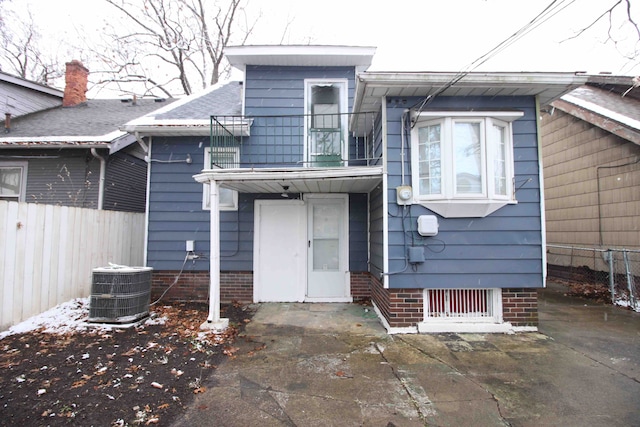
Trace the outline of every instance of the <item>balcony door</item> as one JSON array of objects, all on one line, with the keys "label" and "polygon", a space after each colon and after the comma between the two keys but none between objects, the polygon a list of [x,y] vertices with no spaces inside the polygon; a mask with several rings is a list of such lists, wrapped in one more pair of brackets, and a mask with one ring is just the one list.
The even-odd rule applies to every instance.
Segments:
[{"label": "balcony door", "polygon": [[346,165],[348,149],[347,144],[348,133],[347,122],[347,80],[316,80],[306,79],[305,84],[305,114],[306,118],[305,135],[306,165],[310,167],[338,167]]}]

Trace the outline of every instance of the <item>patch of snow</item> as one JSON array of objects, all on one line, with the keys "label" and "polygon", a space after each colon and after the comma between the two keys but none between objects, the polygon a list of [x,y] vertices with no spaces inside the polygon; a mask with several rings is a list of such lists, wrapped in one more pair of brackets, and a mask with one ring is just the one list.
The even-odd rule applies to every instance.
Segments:
[{"label": "patch of snow", "polygon": [[627,299],[619,299],[621,298],[617,299],[616,298],[615,305],[623,307],[632,309],[633,311],[640,312],[640,300],[636,300],[634,305]]},{"label": "patch of snow", "polygon": [[164,325],[168,319],[167,317],[163,316],[151,316],[146,320],[145,324],[148,325]]},{"label": "patch of snow", "polygon": [[8,330],[0,333],[0,339],[10,335],[29,332],[40,329],[47,333],[61,334],[86,329],[88,325],[86,321],[88,317],[89,307],[89,297],[85,298],[77,298],[58,305],[38,315],[32,317],[18,324],[13,326]]},{"label": "patch of snow", "polygon": [[[13,326],[7,330],[0,333],[0,340],[10,335],[29,332],[41,329],[44,333],[61,334],[70,333],[78,331],[85,331],[89,329],[93,331],[104,331],[111,330],[119,325],[96,324],[87,322],[89,315],[90,298],[76,298],[58,305],[44,312]],[[153,317],[146,319],[145,323],[149,325],[155,324],[164,325],[167,319],[164,317]]]}]

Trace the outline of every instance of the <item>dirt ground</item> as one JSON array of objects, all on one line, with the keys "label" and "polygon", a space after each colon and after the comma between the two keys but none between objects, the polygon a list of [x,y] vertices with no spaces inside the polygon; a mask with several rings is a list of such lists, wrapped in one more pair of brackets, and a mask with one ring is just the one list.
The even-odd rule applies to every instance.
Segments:
[{"label": "dirt ground", "polygon": [[241,338],[244,325],[249,322],[253,313],[248,307],[237,304],[223,305],[221,309],[222,317],[229,317],[231,326],[224,335],[204,334],[198,328],[207,318],[207,306],[203,304],[178,304],[153,307],[157,320],[140,326],[123,329],[76,331],[61,334],[43,333],[42,330],[10,335],[0,340],[0,426],[58,426],[62,425],[105,426],[167,425],[185,410],[196,394],[208,392],[203,384],[208,375],[227,359],[233,358],[238,350],[232,343]]}]

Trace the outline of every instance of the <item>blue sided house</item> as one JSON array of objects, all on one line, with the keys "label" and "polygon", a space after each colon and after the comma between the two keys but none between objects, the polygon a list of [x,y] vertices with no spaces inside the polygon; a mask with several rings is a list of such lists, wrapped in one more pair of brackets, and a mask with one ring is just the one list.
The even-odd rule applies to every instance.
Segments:
[{"label": "blue sided house", "polygon": [[242,81],[220,84],[198,95],[185,98],[124,126],[147,149],[149,180],[146,263],[154,268],[153,291],[168,298],[210,301],[210,324],[223,328],[219,307],[220,301],[271,302],[345,302],[370,299],[389,333],[456,331],[498,332],[537,326],[537,289],[545,286],[544,216],[538,119],[540,108],[584,83],[585,78],[571,73],[497,73],[367,72],[376,49],[367,47],[327,46],[246,46],[226,48],[229,63],[242,72]]}]

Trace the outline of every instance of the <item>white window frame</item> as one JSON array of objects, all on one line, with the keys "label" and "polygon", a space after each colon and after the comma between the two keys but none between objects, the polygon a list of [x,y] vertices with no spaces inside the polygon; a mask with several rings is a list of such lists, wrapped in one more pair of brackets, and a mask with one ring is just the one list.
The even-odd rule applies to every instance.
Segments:
[{"label": "white window frame", "polygon": [[[311,91],[313,86],[322,85],[339,85],[340,89],[339,109],[338,114],[345,114],[348,112],[348,79],[304,79],[304,113],[306,118],[314,113],[311,107]],[[345,115],[341,121],[341,126],[343,138],[341,150],[342,159],[344,159],[343,165],[347,167],[348,149],[348,117]],[[304,152],[305,166],[310,166],[310,162],[311,156],[309,144],[309,134],[308,129],[310,121],[305,120],[304,131]]]},{"label": "white window frame", "polygon": [[4,195],[0,194],[0,200],[24,202],[26,197],[27,176],[28,168],[28,162],[24,161],[0,161],[0,168],[10,168],[12,169],[17,168],[21,168],[20,184],[20,188],[18,196]]},{"label": "white window frame", "polygon": [[[231,203],[227,203],[219,202],[219,211],[238,211],[238,192],[234,190],[224,188],[220,188],[220,195],[224,192],[230,192],[232,201]],[[233,155],[233,163],[235,167],[239,166],[239,148],[235,147],[220,147],[213,150],[218,150],[222,153],[228,153]],[[203,204],[202,206],[203,210],[210,210],[210,183],[203,183]],[[211,164],[211,147],[206,147],[204,150],[204,169],[210,168]]]},{"label": "white window frame", "polygon": [[[516,204],[514,182],[514,162],[512,122],[525,114],[519,111],[463,112],[430,111],[417,113],[413,118],[415,124],[411,132],[411,162],[413,194],[413,203],[420,204],[444,217],[484,217],[508,204]],[[480,157],[481,191],[477,193],[460,193],[457,187],[456,158],[454,139],[456,123],[480,123]],[[420,189],[419,162],[419,129],[436,124],[440,124],[440,194],[421,194]],[[500,194],[495,192],[495,178],[494,155],[492,134],[494,125],[505,128],[504,157],[506,180],[506,194]]]}]

